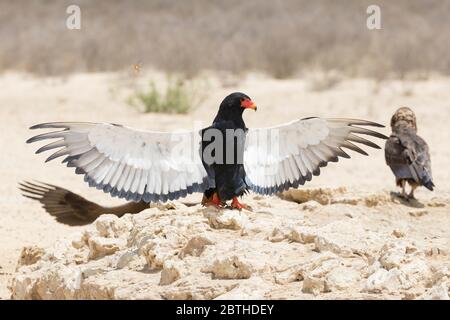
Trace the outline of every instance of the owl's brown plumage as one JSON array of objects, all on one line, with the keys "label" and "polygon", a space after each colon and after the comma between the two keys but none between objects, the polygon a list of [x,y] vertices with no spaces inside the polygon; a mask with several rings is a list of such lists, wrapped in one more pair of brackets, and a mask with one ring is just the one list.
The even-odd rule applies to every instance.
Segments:
[{"label": "owl's brown plumage", "polygon": [[417,135],[417,121],[414,113],[409,107],[400,107],[392,117],[391,122],[392,133],[386,143],[385,150],[385,157],[387,165],[390,167],[396,178],[396,182],[398,186],[402,187],[402,193],[406,197],[405,186],[407,182],[412,189],[408,197],[414,198],[414,191],[418,186],[423,186],[432,191],[434,186],[432,179],[431,163],[428,144],[421,137]]}]

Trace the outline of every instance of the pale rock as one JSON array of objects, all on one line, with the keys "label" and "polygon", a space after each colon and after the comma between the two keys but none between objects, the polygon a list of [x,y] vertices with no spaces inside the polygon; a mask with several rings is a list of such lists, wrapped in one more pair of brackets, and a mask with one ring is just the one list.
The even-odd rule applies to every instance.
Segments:
[{"label": "pale rock", "polygon": [[97,230],[99,236],[107,238],[116,238],[128,235],[128,234],[132,226],[132,222],[125,218],[120,218],[115,215],[109,214],[101,215],[94,223]]},{"label": "pale rock", "polygon": [[274,278],[275,283],[282,285],[297,281],[301,281],[305,278],[303,277],[304,269],[300,268],[290,268],[287,270],[285,270],[275,275]]},{"label": "pale rock", "polygon": [[134,249],[128,249],[118,255],[114,265],[114,268],[118,269],[122,269],[126,267],[131,265],[134,262],[140,261],[139,257],[140,258],[138,250]]},{"label": "pale rock", "polygon": [[185,265],[182,261],[173,259],[172,260],[168,260],[164,261],[163,268],[161,272],[161,276],[159,284],[162,285],[166,285],[170,284],[179,279],[184,275],[187,273],[187,269]]},{"label": "pale rock", "polygon": [[308,269],[309,269],[307,274],[312,277],[320,278],[324,278],[333,270],[338,268],[341,264],[341,263],[340,259],[326,259],[328,260],[323,260],[319,265],[316,261],[316,263],[309,266],[308,265]]},{"label": "pale rock", "polygon": [[45,252],[44,249],[36,246],[28,246],[23,248],[22,249],[19,259],[17,267],[17,269],[23,266],[33,265],[34,264],[40,260],[43,256]]},{"label": "pale rock", "polygon": [[219,210],[213,207],[209,207],[204,209],[204,215],[208,220],[209,224],[212,228],[219,229],[224,229],[239,230],[244,228],[248,223],[248,219],[246,215],[243,210]]},{"label": "pale rock", "polygon": [[29,299],[50,300],[73,299],[77,298],[77,292],[80,288],[82,281],[82,275],[79,268],[68,266],[59,263],[53,265],[51,269],[47,267],[47,268],[39,270],[31,276],[27,274],[26,269],[22,268],[22,273],[14,278],[11,285],[11,299]]},{"label": "pale rock", "polygon": [[383,246],[379,260],[381,264],[385,269],[389,270],[393,268],[398,268],[401,264],[401,263],[405,261],[406,257],[406,245],[401,243],[396,243],[394,242]]},{"label": "pale rock", "polygon": [[241,256],[232,255],[230,256],[220,257],[214,260],[211,265],[201,271],[211,273],[214,279],[249,279],[254,271],[254,269],[250,262]]},{"label": "pale rock", "polygon": [[438,284],[437,284],[427,291],[421,298],[425,300],[450,300],[449,293],[449,286],[450,282],[442,282]]},{"label": "pale rock", "polygon": [[382,268],[381,263],[377,260],[375,260],[372,264],[368,265],[362,273],[363,277],[366,278],[367,278],[376,272],[381,268]]},{"label": "pale rock", "polygon": [[280,242],[286,239],[287,239],[287,232],[283,230],[278,227],[276,227],[276,229],[275,227],[268,238],[266,239],[272,242]]},{"label": "pale rock", "polygon": [[[183,225],[178,227],[171,225],[164,224],[159,226],[144,226],[138,234],[133,234],[133,243],[137,244],[139,254],[146,259],[148,266],[151,270],[158,270],[162,268],[165,260],[169,259],[179,254],[183,247],[185,247],[188,241],[186,236],[182,230],[187,226]],[[190,229],[186,228],[185,232],[190,233],[194,232]]]},{"label": "pale rock", "polygon": [[152,270],[156,270],[161,269],[163,265],[165,260],[174,255],[171,252],[167,251],[167,247],[163,244],[158,240],[151,240],[149,241],[139,248],[139,253],[144,256],[147,262],[148,267]]},{"label": "pale rock", "polygon": [[109,255],[113,254],[126,246],[126,239],[116,238],[93,237],[88,240],[89,248],[90,252],[89,253],[89,259],[97,259]]},{"label": "pale rock", "polygon": [[170,202],[162,203],[157,202],[155,203],[151,203],[149,206],[149,208],[155,208],[161,210],[173,210],[177,209],[186,208],[186,207],[187,206],[180,202],[168,201]]},{"label": "pale rock", "polygon": [[431,276],[428,280],[429,280],[427,286],[431,287],[437,284],[447,280],[450,279],[450,271],[449,267],[445,266],[432,266],[431,268],[430,266]]},{"label": "pale rock", "polygon": [[229,291],[224,294],[217,297],[216,300],[262,300],[266,298],[266,293],[270,291],[273,283],[266,281],[260,277],[251,277],[250,279],[241,281],[234,289]]},{"label": "pale rock", "polygon": [[367,279],[366,284],[364,290],[371,293],[380,293],[385,291],[388,293],[395,293],[399,292],[403,288],[403,284],[406,280],[406,276],[399,270],[395,268],[390,270],[383,269],[381,268],[373,274]]},{"label": "pale rock", "polygon": [[209,300],[214,299],[228,292],[239,285],[235,282],[218,280],[214,281],[208,280],[192,278],[188,277],[168,286],[161,292],[161,296],[165,299],[172,300]]},{"label": "pale rock", "polygon": [[422,209],[417,209],[409,211],[409,215],[413,216],[414,217],[420,217],[428,214],[429,212],[428,210]]},{"label": "pale rock", "polygon": [[292,189],[285,191],[282,195],[285,199],[299,203],[304,203],[312,200],[324,205],[330,204],[334,196],[345,193],[347,188],[342,187],[340,188],[334,188],[336,189],[328,188],[312,188]]},{"label": "pale rock", "polygon": [[[312,214],[303,215],[299,210],[300,205],[292,203],[280,209],[255,207],[254,213],[225,209],[223,215],[213,210],[209,220],[205,219],[205,210],[199,205],[191,207],[178,206],[174,209],[151,208],[141,213],[120,217],[104,216],[82,230],[57,240],[47,249],[25,249],[17,270],[9,284],[13,299],[231,299],[308,298],[311,293],[333,299],[350,298],[401,298],[410,299],[439,297],[445,298],[444,290],[450,278],[444,254],[430,257],[426,253],[431,244],[445,249],[445,242],[435,241],[425,244],[418,239],[415,245],[409,238],[409,233],[400,239],[392,237],[392,231],[400,225],[385,220],[379,225],[373,224],[373,219],[379,219],[377,208],[367,213],[367,207],[343,205],[322,205]],[[352,213],[353,219],[346,218],[345,213]],[[222,230],[231,228],[239,231]]]},{"label": "pale rock", "polygon": [[431,272],[430,268],[424,259],[416,256],[411,258],[409,262],[402,264],[399,269],[402,272],[406,275],[410,287],[417,287],[421,283],[425,283],[426,280],[431,277]]},{"label": "pale rock", "polygon": [[84,246],[88,246],[88,239],[85,234],[86,233],[80,232],[76,232],[78,233],[74,233],[71,237],[71,242],[72,246],[76,249],[80,249],[84,247]]},{"label": "pale rock", "polygon": [[326,286],[325,279],[321,278],[317,278],[310,276],[306,275],[308,276],[305,276],[303,281],[302,292],[306,293],[310,293],[316,295],[320,293],[325,292],[326,288]]},{"label": "pale rock", "polygon": [[203,252],[205,248],[205,246],[209,245],[213,245],[214,243],[212,240],[207,237],[203,235],[199,235],[191,238],[186,245],[180,252],[180,258],[182,259],[186,256],[190,255],[191,256],[199,257]]},{"label": "pale rock", "polygon": [[445,255],[447,254],[446,250],[438,247],[432,247],[425,251],[427,256],[432,256]]},{"label": "pale rock", "polygon": [[320,252],[330,251],[342,257],[352,257],[356,254],[370,256],[377,252],[382,245],[383,241],[382,235],[364,229],[360,223],[353,221],[338,221],[329,224],[317,230],[317,235],[314,241],[316,250]]},{"label": "pale rock", "polygon": [[304,279],[302,291],[306,293],[312,293],[316,295],[322,292],[327,292],[343,290],[356,285],[361,278],[360,270],[362,268],[357,263],[355,264],[344,265],[342,259],[337,256],[332,254],[319,256],[310,263],[305,265],[302,274]]},{"label": "pale rock", "polygon": [[312,200],[306,202],[301,204],[300,206],[300,210],[306,211],[310,211],[310,212],[315,210],[321,207],[322,206],[319,202]]},{"label": "pale rock", "polygon": [[392,233],[392,235],[396,237],[397,238],[401,238],[405,237],[406,233],[402,230],[398,229],[394,229]]},{"label": "pale rock", "polygon": [[287,239],[287,240],[304,244],[309,243],[313,243],[316,237],[316,228],[312,227],[304,226],[296,226],[294,227],[279,227],[273,228],[273,229],[269,238],[268,236],[268,240],[272,242],[279,242]]},{"label": "pale rock", "polygon": [[326,291],[333,291],[344,290],[352,287],[356,285],[361,279],[361,275],[359,271],[349,267],[344,267],[340,267],[334,268],[327,274],[326,279]]},{"label": "pale rock", "polygon": [[325,278],[328,274],[334,268],[340,265],[341,261],[339,257],[332,253],[325,253],[316,256],[306,262],[289,268],[275,275],[275,282],[279,284],[285,284],[296,281],[301,281],[308,278],[306,287],[304,292],[311,293],[317,291],[317,290],[313,288],[317,282],[316,280],[321,280],[325,281]]},{"label": "pale rock", "polygon": [[420,296],[424,294],[424,289],[420,287],[421,288],[411,288],[407,290],[401,292],[402,296],[402,299],[407,300],[414,300],[420,297]]},{"label": "pale rock", "polygon": [[316,228],[303,226],[305,227],[293,227],[288,234],[288,238],[289,240],[305,244],[308,243],[314,243],[315,240],[317,236],[317,232]]}]

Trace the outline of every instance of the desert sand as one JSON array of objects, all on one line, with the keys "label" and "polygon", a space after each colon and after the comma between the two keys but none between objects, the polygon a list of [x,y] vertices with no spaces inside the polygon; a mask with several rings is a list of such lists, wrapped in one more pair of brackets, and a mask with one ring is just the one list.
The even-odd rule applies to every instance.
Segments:
[{"label": "desert sand", "polygon": [[[450,79],[434,76],[427,80],[411,81],[390,80],[378,83],[365,79],[343,79],[332,88],[314,91],[313,76],[287,80],[275,80],[255,73],[239,79],[207,75],[206,97],[189,115],[143,114],[125,103],[132,90],[152,78],[163,84],[166,77],[156,72],[143,73],[137,76],[125,72],[106,74],[79,74],[68,77],[40,78],[10,72],[0,77],[0,114],[2,121],[0,205],[0,298],[9,299],[13,288],[13,298],[296,298],[304,299],[333,298],[448,298],[450,259],[450,173],[448,169],[450,154]],[[253,212],[217,212],[196,207],[186,208],[176,201],[173,209],[153,208],[138,215],[115,219],[109,215],[87,227],[71,227],[57,223],[34,201],[23,198],[17,188],[18,181],[34,179],[62,186],[102,204],[118,204],[122,202],[87,186],[82,178],[56,161],[44,165],[45,155],[34,155],[37,145],[26,145],[25,140],[34,134],[27,129],[33,124],[52,121],[114,122],[138,128],[161,130],[188,129],[211,122],[223,97],[233,91],[244,91],[258,104],[258,112],[245,112],[244,117],[248,127],[273,125],[309,116],[362,118],[388,125],[392,113],[400,106],[409,106],[417,113],[419,133],[430,145],[435,191],[420,189],[416,194],[419,202],[405,203],[390,194],[396,190],[393,176],[384,162],[383,150],[369,150],[369,158],[353,153],[350,160],[343,159],[322,169],[322,174],[306,185],[280,197],[261,197],[251,194],[243,199],[253,207]],[[67,271],[62,265],[70,265],[70,272],[84,271],[84,288],[57,282],[55,292],[44,280],[46,270],[53,267],[56,274]],[[158,227],[174,241],[165,243],[155,235],[157,252],[129,239],[153,235]],[[113,266],[125,253],[136,248],[140,253],[118,269]],[[39,247],[24,253],[17,274],[16,268],[24,246]],[[174,262],[166,256],[182,254],[187,257]],[[189,201],[200,201],[201,194],[189,196]],[[389,127],[380,131],[389,134]],[[105,245],[103,238],[112,239]]]}]

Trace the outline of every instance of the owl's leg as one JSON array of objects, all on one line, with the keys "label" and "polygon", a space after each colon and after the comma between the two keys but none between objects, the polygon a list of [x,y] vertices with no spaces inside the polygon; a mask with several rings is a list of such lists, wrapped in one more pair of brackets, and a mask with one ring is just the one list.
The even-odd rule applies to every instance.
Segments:
[{"label": "owl's leg", "polygon": [[401,196],[405,198],[406,200],[408,197],[408,196],[405,189],[406,187],[406,180],[401,180],[400,182],[402,190]]},{"label": "owl's leg", "polygon": [[417,187],[415,184],[411,184],[411,190],[408,196],[409,199],[415,200],[414,192]]}]

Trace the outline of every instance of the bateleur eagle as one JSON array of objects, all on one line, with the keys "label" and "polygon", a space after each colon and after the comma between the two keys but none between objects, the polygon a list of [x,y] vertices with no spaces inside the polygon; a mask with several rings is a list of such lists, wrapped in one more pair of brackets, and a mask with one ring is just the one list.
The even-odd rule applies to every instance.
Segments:
[{"label": "bateleur eagle", "polygon": [[[63,162],[69,167],[74,167],[77,174],[82,174],[89,185],[117,197],[136,202],[163,202],[180,198],[195,192],[204,192],[203,205],[224,206],[229,199],[233,208],[241,209],[246,206],[238,202],[238,198],[248,191],[264,195],[271,195],[303,184],[320,174],[320,168],[326,166],[328,162],[337,162],[339,157],[350,158],[343,148],[367,155],[356,143],[379,149],[376,144],[360,136],[365,135],[386,139],[383,134],[368,129],[363,126],[384,127],[371,121],[348,119],[327,119],[315,117],[296,120],[274,127],[247,129],[242,116],[245,109],[257,109],[251,99],[243,93],[236,92],[227,96],[220,105],[219,110],[211,126],[200,131],[172,132],[142,131],[115,124],[103,123],[59,122],[35,125],[30,129],[63,129],[41,134],[29,139],[28,143],[51,139],[57,140],[40,148],[37,153],[51,150],[55,151],[46,161],[65,156]],[[210,148],[219,140],[224,140],[223,147]],[[213,162],[206,158],[206,154],[213,157]]]}]

